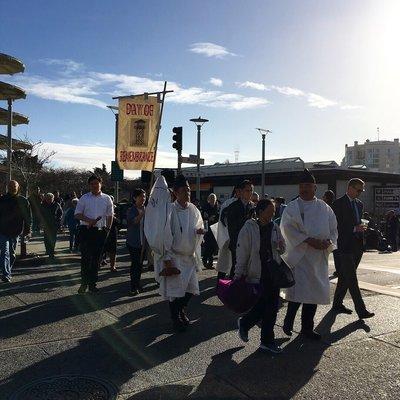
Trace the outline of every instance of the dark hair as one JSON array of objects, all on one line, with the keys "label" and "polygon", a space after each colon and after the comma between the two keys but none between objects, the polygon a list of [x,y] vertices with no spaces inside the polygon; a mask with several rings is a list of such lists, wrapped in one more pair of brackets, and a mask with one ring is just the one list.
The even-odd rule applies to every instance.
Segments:
[{"label": "dark hair", "polygon": [[255,209],[256,214],[258,215],[268,207],[268,206],[273,205],[274,205],[274,202],[272,200],[268,199],[261,199],[257,204],[257,205]]},{"label": "dark hair", "polygon": [[93,174],[88,178],[88,183],[89,185],[92,181],[97,180],[100,182],[98,183],[102,183],[102,178],[100,176]]},{"label": "dark hair", "polygon": [[285,204],[285,198],[281,197],[275,197],[275,202],[277,202],[281,204]]},{"label": "dark hair", "polygon": [[333,191],[332,190],[329,190],[325,191],[325,192],[323,196],[326,198],[327,202],[329,205],[333,203],[335,199],[335,195]]},{"label": "dark hair", "polygon": [[246,179],[247,180],[243,180],[238,186],[239,189],[243,189],[247,186],[253,186],[252,182],[250,180]]},{"label": "dark hair", "polygon": [[135,198],[141,195],[145,195],[146,193],[143,189],[139,188],[136,188],[135,190],[134,188],[133,195],[132,194],[133,198]]}]

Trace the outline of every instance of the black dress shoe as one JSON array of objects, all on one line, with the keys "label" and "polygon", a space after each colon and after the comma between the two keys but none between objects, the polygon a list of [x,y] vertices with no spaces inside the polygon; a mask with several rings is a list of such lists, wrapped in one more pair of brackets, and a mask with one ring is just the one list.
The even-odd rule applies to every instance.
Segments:
[{"label": "black dress shoe", "polygon": [[99,289],[95,286],[91,286],[93,287],[89,287],[89,292],[92,293],[98,293],[99,291]]},{"label": "black dress shoe", "polygon": [[305,336],[307,338],[311,340],[315,340],[316,341],[321,340],[322,336],[317,332],[313,330],[308,330],[304,331],[301,331],[301,334]]},{"label": "black dress shoe", "polygon": [[364,311],[363,312],[358,314],[359,319],[366,319],[371,318],[375,316],[375,313],[370,312],[366,310]]},{"label": "black dress shoe", "polygon": [[132,296],[135,296],[139,294],[139,290],[137,289],[131,289],[129,294]]},{"label": "black dress shoe", "polygon": [[78,294],[83,294],[85,293],[87,289],[87,285],[83,284],[79,287],[78,292]]},{"label": "black dress shoe", "polygon": [[282,328],[284,333],[288,336],[292,336],[292,329],[284,325]]},{"label": "black dress shoe", "polygon": [[352,310],[351,310],[343,305],[335,307],[332,307],[332,311],[339,314],[339,313],[346,314],[352,314]]}]

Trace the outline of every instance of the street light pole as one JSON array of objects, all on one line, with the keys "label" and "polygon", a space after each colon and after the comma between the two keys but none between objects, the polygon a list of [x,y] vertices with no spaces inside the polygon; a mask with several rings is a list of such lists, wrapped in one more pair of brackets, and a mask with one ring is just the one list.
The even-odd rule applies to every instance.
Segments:
[{"label": "street light pole", "polygon": [[197,125],[197,166],[196,185],[196,197],[199,202],[200,200],[200,144],[201,136],[200,138],[201,130],[201,126],[199,125]]},{"label": "street light pole", "polygon": [[8,114],[9,118],[7,130],[7,140],[8,144],[7,149],[7,164],[8,162],[7,168],[8,166],[7,175],[7,183],[11,182],[12,176],[12,128],[13,120],[12,103],[12,99],[8,99]]},{"label": "street light pole", "polygon": [[200,200],[200,142],[201,128],[203,124],[209,121],[209,120],[202,118],[199,116],[198,118],[190,119],[190,121],[195,123],[197,127],[197,163],[196,184],[196,197],[199,202]]},{"label": "street light pole", "polygon": [[261,128],[255,128],[261,133],[262,137],[262,165],[261,184],[261,198],[265,198],[265,142],[266,134],[273,132],[269,130]]}]

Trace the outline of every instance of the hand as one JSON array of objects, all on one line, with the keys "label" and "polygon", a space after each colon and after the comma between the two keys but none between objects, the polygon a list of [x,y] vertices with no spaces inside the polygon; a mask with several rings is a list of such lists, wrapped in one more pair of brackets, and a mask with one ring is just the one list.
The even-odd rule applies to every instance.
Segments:
[{"label": "hand", "polygon": [[324,242],[318,239],[312,238],[307,238],[305,242],[310,246],[315,249],[319,250],[323,250],[327,248],[326,244],[324,244]]},{"label": "hand", "polygon": [[366,225],[361,224],[356,226],[355,227],[355,232],[361,232],[361,233],[365,232],[368,228],[368,226]]},{"label": "hand", "polygon": [[200,228],[196,230],[196,233],[200,235],[204,235],[206,232],[204,229]]},{"label": "hand", "polygon": [[172,260],[164,260],[163,263],[165,268],[171,268],[173,267],[173,263]]},{"label": "hand", "polygon": [[95,224],[96,226],[96,224],[98,220],[96,219],[88,219],[88,225],[89,227],[93,227]]}]

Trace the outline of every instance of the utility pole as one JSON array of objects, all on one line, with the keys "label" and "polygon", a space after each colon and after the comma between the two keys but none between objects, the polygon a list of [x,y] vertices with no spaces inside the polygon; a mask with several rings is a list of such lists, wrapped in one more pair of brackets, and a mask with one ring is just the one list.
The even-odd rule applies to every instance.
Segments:
[{"label": "utility pole", "polygon": [[261,184],[261,198],[263,199],[265,196],[265,142],[266,134],[271,133],[273,132],[269,130],[261,128],[255,128],[261,133],[262,137],[262,165]]}]

